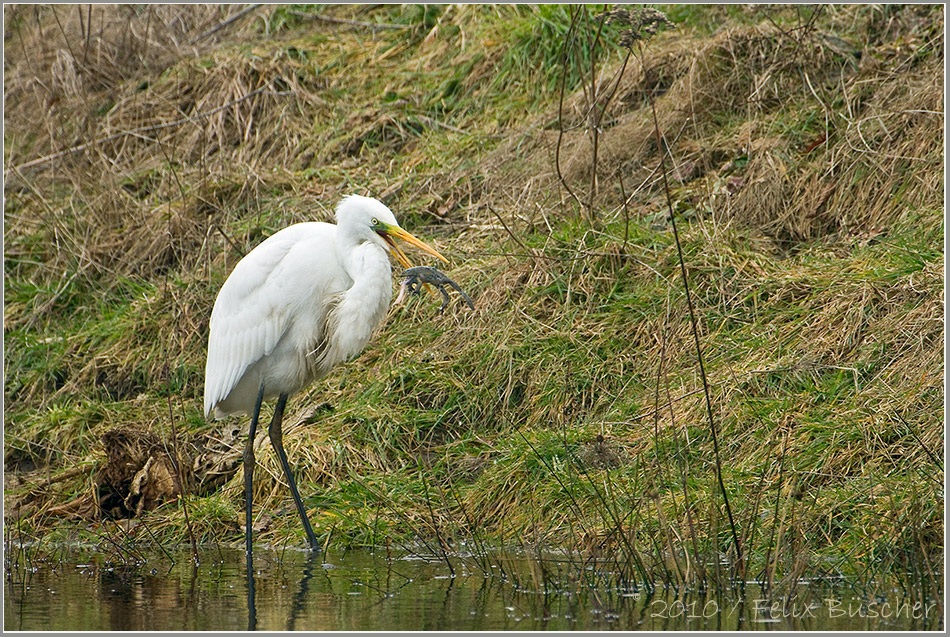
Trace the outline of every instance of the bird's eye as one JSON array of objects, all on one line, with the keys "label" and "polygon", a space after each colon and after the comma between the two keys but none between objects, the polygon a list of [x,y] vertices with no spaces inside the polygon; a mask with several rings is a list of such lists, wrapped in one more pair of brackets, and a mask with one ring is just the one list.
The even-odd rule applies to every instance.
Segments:
[{"label": "bird's eye", "polygon": [[377,226],[379,225],[379,221],[375,218],[372,218],[371,223],[372,226]]}]

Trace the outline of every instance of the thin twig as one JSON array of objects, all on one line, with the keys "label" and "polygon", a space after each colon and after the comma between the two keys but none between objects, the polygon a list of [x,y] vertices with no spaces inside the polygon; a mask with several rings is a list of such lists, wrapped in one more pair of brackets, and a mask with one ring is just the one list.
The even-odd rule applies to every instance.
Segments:
[{"label": "thin twig", "polygon": [[[589,96],[590,104],[588,126],[591,137],[592,157],[590,171],[590,186],[587,205],[589,222],[593,222],[596,216],[594,212],[594,202],[597,190],[597,169],[601,118],[606,110],[608,102],[615,92],[611,92],[601,107],[598,103],[599,92],[597,83],[596,64],[596,52],[606,20],[601,18],[594,40],[589,44],[590,66],[590,83]],[[630,55],[629,50],[620,73],[621,77],[626,65],[626,61]],[[585,8],[585,17],[589,18]],[[618,86],[620,77],[618,76]]]},{"label": "thin twig", "polygon": [[571,23],[564,39],[564,44],[562,48],[561,61],[561,74],[559,90],[558,120],[558,136],[555,151],[555,166],[558,177],[561,183],[573,199],[581,206],[583,205],[578,195],[574,193],[561,171],[560,162],[560,150],[564,133],[563,120],[563,110],[565,87],[567,71],[567,51],[568,47],[573,41],[576,28],[577,19],[581,11],[577,7],[577,11],[572,11]]},{"label": "thin twig", "polygon": [[438,522],[431,504],[429,496],[428,485],[422,471],[420,469],[420,476],[424,489],[426,504],[429,511],[441,556],[453,577],[455,576],[455,570],[451,562],[445,549],[447,545],[440,532]]},{"label": "thin twig", "polygon": [[[785,455],[786,449],[788,442],[788,428],[784,432],[782,445],[779,460],[779,470],[777,484],[775,507],[773,515],[773,523],[765,555],[764,566],[765,571],[762,578],[766,593],[768,595],[773,585],[774,569],[769,565],[772,549],[780,519],[779,510],[784,477]],[[776,546],[776,561],[778,550]]]},{"label": "thin twig", "polygon": [[200,35],[191,41],[190,44],[195,44],[211,36],[222,29],[243,17],[250,12],[261,6],[261,4],[252,4],[231,17],[225,20],[206,32]]},{"label": "thin twig", "polygon": [[[698,578],[701,587],[705,587],[706,573],[700,553],[698,540],[693,515],[693,505],[690,500],[689,483],[689,466],[687,458],[687,454],[683,453],[677,433],[676,417],[673,405],[674,400],[671,395],[667,371],[664,367],[663,378],[667,404],[669,408],[670,424],[681,468],[680,474],[683,493],[684,507],[693,550],[694,560],[698,574]],[[670,310],[670,296],[668,292],[666,303],[666,315],[664,321],[664,331],[669,324]],[[687,445],[689,444],[687,435]]]},{"label": "thin twig", "polygon": [[932,451],[919,437],[916,432],[906,420],[899,413],[895,412],[895,414],[905,426],[919,445],[925,452],[937,468],[943,471],[943,464],[937,456]]},{"label": "thin twig", "polygon": [[624,238],[621,252],[622,251],[625,255],[627,246],[629,234],[629,215],[628,204],[623,179],[623,174],[622,170],[618,170],[618,175],[622,197],[624,217]]},{"label": "thin twig", "polygon": [[488,206],[489,210],[495,215],[502,224],[504,228],[521,249],[532,256],[536,256],[535,251],[525,246],[511,230],[501,216],[489,204]]},{"label": "thin twig", "polygon": [[[737,530],[722,475],[721,455],[719,449],[717,427],[714,419],[708,382],[706,376],[697,322],[689,288],[686,268],[672,203],[665,164],[665,153],[658,122],[655,102],[651,93],[647,95],[651,106],[657,149],[660,156],[662,180],[679,261],[690,318],[692,332],[697,354],[697,360],[702,382],[713,445],[716,474],[727,515],[736,551],[737,562],[741,571],[745,571],[740,539]],[[644,65],[645,56],[642,42],[638,42],[641,60]]]}]

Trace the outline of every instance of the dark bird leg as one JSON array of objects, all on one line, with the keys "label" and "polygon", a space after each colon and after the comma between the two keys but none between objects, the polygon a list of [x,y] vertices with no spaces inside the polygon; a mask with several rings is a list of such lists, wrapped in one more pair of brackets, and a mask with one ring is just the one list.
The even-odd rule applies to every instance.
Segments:
[{"label": "dark bird leg", "polygon": [[253,476],[255,467],[254,442],[264,391],[264,386],[262,382],[257,398],[249,429],[248,438],[244,454],[243,466],[245,477],[246,549],[247,599],[248,613],[248,630],[256,630],[256,616],[255,593],[252,548],[252,532],[253,520],[252,511],[253,489]]},{"label": "dark bird leg", "polygon": [[257,398],[254,411],[252,415],[247,442],[244,453],[243,463],[245,483],[246,547],[247,563],[249,574],[252,570],[252,534],[253,518],[252,511],[253,489],[253,476],[255,468],[254,441],[265,388],[262,382]]},{"label": "dark bird leg", "polygon": [[269,434],[272,445],[276,451],[285,476],[289,484],[292,496],[303,525],[311,550],[315,551],[319,550],[318,544],[302,502],[282,444],[282,420],[284,408],[288,398],[288,394],[280,394],[269,428]]}]

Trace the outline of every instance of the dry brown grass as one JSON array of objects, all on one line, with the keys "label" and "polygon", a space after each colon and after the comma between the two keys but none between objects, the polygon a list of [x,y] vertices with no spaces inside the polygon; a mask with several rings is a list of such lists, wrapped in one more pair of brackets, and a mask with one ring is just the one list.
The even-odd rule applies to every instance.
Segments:
[{"label": "dry brown grass", "polygon": [[[865,68],[841,83],[840,89],[826,94],[825,99],[844,98],[845,110],[826,111],[828,129],[803,148],[785,146],[750,155],[752,191],[741,190],[731,200],[730,212],[777,237],[798,241],[834,233],[853,236],[881,230],[900,218],[905,211],[940,206],[939,184],[943,170],[942,116],[943,82],[940,60],[929,60],[910,73],[893,74]],[[793,170],[804,163],[806,170]],[[859,92],[871,93],[857,99]]]},{"label": "dry brown grass", "polygon": [[[644,60],[635,59],[620,79],[617,96],[604,115],[597,160],[598,183],[603,203],[619,207],[618,175],[622,174],[633,203],[644,202],[658,189],[653,121],[647,95],[655,98],[658,120],[675,168],[673,178],[701,193],[706,205],[723,220],[734,218],[782,241],[798,241],[834,234],[857,236],[878,232],[907,210],[940,206],[943,172],[942,59],[925,52],[940,43],[918,36],[899,54],[887,45],[859,53],[824,33],[806,33],[798,39],[782,33],[766,22],[758,26],[726,29],[712,38],[672,37],[656,52],[648,50]],[[586,88],[566,100],[561,131],[532,131],[500,148],[491,166],[507,174],[494,180],[523,184],[526,176],[554,181],[550,168],[560,137],[561,172],[574,191],[584,192],[593,157],[586,124]],[[731,118],[742,123],[731,137],[722,137],[723,124]],[[617,68],[604,69],[597,82],[606,85],[613,81]],[[736,158],[749,162],[745,168],[737,171]]]},{"label": "dry brown grass", "polygon": [[[195,57],[213,47],[225,33],[233,37],[252,22],[252,17],[233,25],[223,33],[210,31],[242,11],[241,5],[5,5],[5,71],[7,107],[5,117],[9,123],[30,120],[38,113],[48,113],[50,126],[71,124],[76,119],[71,111],[77,101],[93,107],[105,97],[114,95],[130,80],[138,81],[143,76],[155,76],[185,57]],[[35,150],[42,151],[44,147],[41,143]]]},{"label": "dry brown grass", "polygon": [[[8,187],[31,193],[44,208],[42,191],[54,184],[65,184],[72,190],[74,213],[88,216],[82,228],[63,228],[62,237],[75,243],[60,247],[59,253],[83,254],[83,270],[132,273],[182,265],[182,257],[199,252],[208,216],[226,215],[238,200],[256,199],[262,178],[262,166],[290,165],[301,143],[293,134],[306,131],[320,109],[316,96],[321,82],[283,52],[266,59],[254,54],[212,50],[217,35],[202,37],[212,28],[225,22],[240,6],[131,6],[89,6],[94,26],[86,38],[80,37],[81,19],[88,23],[87,8],[8,7],[16,32],[7,59],[5,120],[9,131]],[[37,225],[66,224],[49,214],[39,219],[33,216],[11,217],[20,234],[29,234]],[[72,61],[71,74],[64,80],[54,60],[66,56]],[[172,239],[134,229],[161,227],[170,233]],[[37,112],[48,112],[45,128],[32,125]],[[29,142],[18,137],[17,131],[30,131]],[[56,102],[51,112],[43,100]],[[50,24],[63,27],[50,34]],[[64,83],[75,91],[56,89]],[[291,137],[277,136],[277,131],[289,132]],[[237,26],[253,21],[248,15]]]}]

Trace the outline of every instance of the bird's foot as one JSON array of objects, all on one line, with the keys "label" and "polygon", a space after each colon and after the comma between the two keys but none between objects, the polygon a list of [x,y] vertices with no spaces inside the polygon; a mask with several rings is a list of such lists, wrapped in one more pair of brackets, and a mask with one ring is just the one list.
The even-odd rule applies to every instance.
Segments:
[{"label": "bird's foot", "polygon": [[474,305],[469,296],[450,278],[436,268],[425,266],[417,266],[405,270],[402,274],[403,280],[396,303],[400,303],[407,293],[418,294],[423,284],[431,284],[439,290],[443,297],[443,301],[439,311],[443,312],[451,300],[445,286],[450,286],[458,292],[469,307],[474,310]]}]

